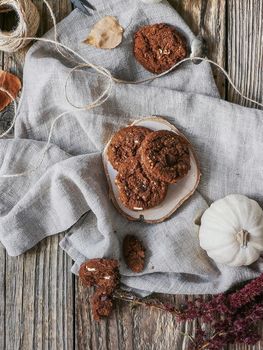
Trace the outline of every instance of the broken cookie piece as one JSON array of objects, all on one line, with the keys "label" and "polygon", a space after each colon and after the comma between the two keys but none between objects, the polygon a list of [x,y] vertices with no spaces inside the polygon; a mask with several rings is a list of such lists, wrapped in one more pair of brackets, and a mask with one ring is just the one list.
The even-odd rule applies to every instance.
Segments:
[{"label": "broken cookie piece", "polygon": [[126,265],[134,272],[137,273],[143,271],[145,263],[145,249],[142,243],[136,236],[132,235],[128,235],[124,238],[123,245],[123,253]]},{"label": "broken cookie piece", "polygon": [[99,321],[104,317],[108,317],[113,309],[113,305],[112,296],[106,293],[103,289],[99,288],[92,296],[90,299],[92,310],[92,312],[94,320]]},{"label": "broken cookie piece", "polygon": [[92,259],[85,262],[80,266],[79,276],[84,286],[88,287],[97,286],[104,290],[104,292],[109,294],[113,292],[119,284],[119,273],[118,266],[119,264],[117,260],[113,259],[102,259],[96,258],[98,259]]}]

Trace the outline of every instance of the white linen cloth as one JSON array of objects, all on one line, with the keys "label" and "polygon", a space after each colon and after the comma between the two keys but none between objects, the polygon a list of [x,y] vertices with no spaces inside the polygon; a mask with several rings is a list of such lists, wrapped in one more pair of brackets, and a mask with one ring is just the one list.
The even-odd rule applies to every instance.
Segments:
[{"label": "white linen cloth", "polygon": [[[121,281],[126,287],[141,291],[171,293],[218,293],[226,290],[234,284],[257,276],[263,269],[262,259],[248,267],[234,268],[215,264],[199,246],[197,228],[194,222],[197,216],[205,210],[212,201],[231,193],[244,194],[263,203],[263,155],[263,112],[228,103],[220,99],[208,64],[185,63],[169,75],[145,84],[135,85],[116,84],[108,101],[100,107],[89,111],[81,112],[74,111],[60,119],[55,128],[51,144],[39,169],[30,175],[14,178],[0,178],[0,239],[10,256],[20,255],[46,237],[70,229],[60,245],[75,261],[72,271],[77,274],[80,263],[90,258],[105,257],[120,259]],[[198,190],[168,221],[154,225],[130,222],[118,214],[109,199],[107,185],[100,154],[113,133],[138,118],[150,115],[162,116],[179,128],[191,141],[199,159],[203,176]],[[91,18],[75,10],[58,25],[59,40],[96,64],[106,67],[117,77],[128,80],[137,80],[152,75],[136,62],[132,52],[133,34],[140,26],[151,23],[165,22],[176,26],[184,33],[190,45],[195,36],[167,2],[151,5],[132,0],[101,0],[96,6],[98,11]],[[0,175],[21,172],[31,167],[39,158],[39,153],[46,143],[52,121],[57,115],[72,108],[66,100],[64,92],[65,80],[72,66],[71,62],[60,55],[52,44],[37,42],[32,46],[27,55],[24,70],[24,86],[13,140],[0,140]],[[116,16],[125,30],[122,44],[114,50],[102,50],[83,44],[92,26],[104,15]],[[94,99],[105,85],[106,80],[87,70],[73,73],[68,90],[70,98],[76,105],[83,105]],[[136,234],[147,248],[146,268],[141,274],[135,274],[128,270],[123,261],[121,247],[123,237],[127,234]],[[52,39],[55,33],[51,31],[45,36]]]}]

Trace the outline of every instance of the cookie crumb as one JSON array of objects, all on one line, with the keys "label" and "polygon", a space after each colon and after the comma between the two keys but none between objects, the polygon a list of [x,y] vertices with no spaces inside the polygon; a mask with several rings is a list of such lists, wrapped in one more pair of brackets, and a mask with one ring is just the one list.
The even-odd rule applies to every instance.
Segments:
[{"label": "cookie crumb", "polygon": [[123,245],[123,251],[124,259],[127,265],[133,272],[138,273],[142,271],[143,271],[145,263],[145,248],[142,243],[136,236],[132,235],[128,235],[124,238]]}]

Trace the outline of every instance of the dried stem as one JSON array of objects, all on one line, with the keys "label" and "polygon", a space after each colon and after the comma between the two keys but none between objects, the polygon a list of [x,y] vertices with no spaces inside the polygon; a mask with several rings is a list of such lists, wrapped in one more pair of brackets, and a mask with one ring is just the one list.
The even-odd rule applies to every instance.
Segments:
[{"label": "dried stem", "polygon": [[173,307],[171,307],[168,305],[161,303],[159,300],[151,298],[151,299],[144,298],[140,298],[133,294],[120,289],[116,290],[113,295],[113,298],[131,303],[133,305],[141,305],[153,308],[167,312],[168,312],[177,317],[181,316],[181,312]]},{"label": "dried stem", "polygon": [[216,333],[210,338],[208,342],[207,342],[197,349],[198,350],[203,350],[210,346],[213,339],[217,336],[222,336],[228,334],[224,332],[218,332]]}]

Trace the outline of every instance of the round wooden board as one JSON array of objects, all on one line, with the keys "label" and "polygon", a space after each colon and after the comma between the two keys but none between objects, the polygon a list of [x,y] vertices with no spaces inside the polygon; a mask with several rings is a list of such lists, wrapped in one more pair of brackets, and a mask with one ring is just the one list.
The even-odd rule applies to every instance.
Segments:
[{"label": "round wooden board", "polygon": [[107,151],[110,141],[107,144],[102,155],[104,168],[109,186],[109,195],[114,205],[119,212],[130,221],[140,221],[152,224],[162,222],[167,219],[192,195],[195,191],[199,183],[201,175],[196,156],[190,143],[184,135],[173,125],[164,119],[159,117],[148,117],[136,121],[131,125],[143,126],[153,130],[153,131],[162,130],[170,130],[183,137],[189,144],[191,168],[186,176],[175,184],[169,184],[166,199],[159,205],[150,209],[139,211],[132,211],[124,206],[119,199],[118,189],[115,183],[117,172],[112,166],[108,160]]}]

